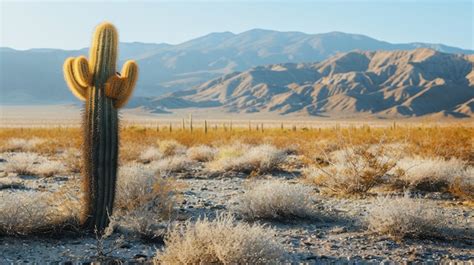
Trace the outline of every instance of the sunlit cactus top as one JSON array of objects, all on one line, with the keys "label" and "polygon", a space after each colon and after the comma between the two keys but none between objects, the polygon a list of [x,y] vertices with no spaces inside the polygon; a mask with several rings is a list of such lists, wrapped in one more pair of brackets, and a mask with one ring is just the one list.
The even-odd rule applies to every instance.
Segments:
[{"label": "sunlit cactus top", "polygon": [[88,93],[87,88],[92,87],[103,88],[107,97],[114,99],[114,107],[119,108],[123,107],[129,99],[135,86],[138,75],[138,69],[137,64],[133,61],[127,61],[122,68],[121,74],[116,73],[116,67],[118,44],[118,32],[111,23],[105,22],[97,26],[90,50],[89,59],[83,56],[77,57],[71,57],[67,59],[64,65],[64,75],[67,83],[73,94],[82,101],[88,99]]}]

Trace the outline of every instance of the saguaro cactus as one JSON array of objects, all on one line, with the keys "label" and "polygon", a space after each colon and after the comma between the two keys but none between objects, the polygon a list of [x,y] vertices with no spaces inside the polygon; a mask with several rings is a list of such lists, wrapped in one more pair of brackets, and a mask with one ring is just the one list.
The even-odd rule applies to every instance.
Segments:
[{"label": "saguaro cactus", "polygon": [[83,114],[83,133],[84,137],[83,152],[83,185],[85,193],[85,209],[81,219],[82,224],[88,229],[97,229],[101,231],[108,225],[109,217],[112,213],[115,194],[119,140],[118,131],[118,109],[124,106],[132,94],[138,75],[138,67],[134,61],[127,61],[123,66],[121,74],[116,72],[116,66],[118,43],[118,35],[114,26],[109,23],[102,23],[96,27],[90,51],[89,60],[82,56],[75,58],[68,58],[64,64],[64,75],[69,88],[76,97],[85,102],[85,110]]}]

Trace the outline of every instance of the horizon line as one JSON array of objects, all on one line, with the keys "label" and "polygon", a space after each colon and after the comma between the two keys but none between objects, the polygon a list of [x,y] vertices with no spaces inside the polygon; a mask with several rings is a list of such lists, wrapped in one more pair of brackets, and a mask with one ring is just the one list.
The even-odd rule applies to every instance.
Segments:
[{"label": "horizon line", "polygon": [[[128,41],[120,41],[119,43],[133,44],[134,43],[149,45],[162,45],[177,46],[214,34],[222,34],[229,33],[236,36],[256,30],[272,32],[285,33],[298,33],[310,36],[322,35],[335,34],[340,34],[360,36],[364,37],[378,41],[385,42],[391,44],[420,44],[441,45],[452,48],[460,49],[466,51],[474,52],[474,49],[459,46],[455,46],[442,43],[438,42],[424,42],[420,41],[400,42],[391,42],[376,38],[370,36],[362,33],[358,33],[346,32],[336,30],[332,31],[316,33],[309,33],[301,31],[295,30],[280,30],[261,28],[252,28],[247,30],[236,33],[231,31],[217,31],[208,33],[179,43],[159,42]],[[10,46],[0,46],[0,49],[10,49],[18,51],[25,51],[47,49],[53,50],[72,51],[79,51],[84,49],[88,49],[90,47],[83,47],[74,49],[66,48],[44,47],[35,47],[24,49],[17,48]]]}]

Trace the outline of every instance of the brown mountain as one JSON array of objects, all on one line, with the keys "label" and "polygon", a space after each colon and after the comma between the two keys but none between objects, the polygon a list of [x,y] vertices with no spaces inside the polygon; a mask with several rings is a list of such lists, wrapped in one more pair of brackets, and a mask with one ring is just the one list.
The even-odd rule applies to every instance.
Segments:
[{"label": "brown mountain", "polygon": [[[365,35],[334,32],[315,34],[307,34],[300,32],[283,32],[259,29],[255,29],[236,34],[230,32],[212,33],[177,45],[145,43],[120,43],[119,48],[119,67],[126,59],[134,58],[140,67],[140,77],[133,97],[157,97],[165,94],[190,88],[225,74],[229,74],[236,71],[244,71],[255,66],[290,62],[295,63],[308,63],[325,60],[341,52],[348,52],[357,49],[367,51],[388,50],[411,50],[417,48],[431,48],[443,52],[457,54],[474,54],[473,50],[462,49],[441,44],[419,43],[402,43],[396,44],[374,39]],[[77,102],[66,86],[63,78],[62,67],[64,60],[70,56],[87,55],[87,48],[75,50],[41,49],[19,50],[0,47],[0,104],[52,104]]]},{"label": "brown mountain", "polygon": [[351,116],[360,114],[381,117],[404,117],[430,115],[437,115],[457,117],[472,117],[474,110],[474,55],[449,54],[429,49],[422,48],[408,51],[380,51],[370,52],[354,51],[340,54],[318,63],[288,64],[277,64],[255,67],[243,72],[235,72],[207,82],[193,89],[177,92],[162,97],[139,102],[150,107],[170,111],[187,107],[216,108],[223,111],[244,113],[259,112],[275,112],[281,114],[303,114],[321,116]]}]

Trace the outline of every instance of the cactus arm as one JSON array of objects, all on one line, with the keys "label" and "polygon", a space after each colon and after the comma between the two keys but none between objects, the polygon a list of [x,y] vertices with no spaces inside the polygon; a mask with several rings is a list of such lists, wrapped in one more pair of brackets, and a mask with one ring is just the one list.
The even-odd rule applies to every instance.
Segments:
[{"label": "cactus arm", "polygon": [[138,68],[137,64],[133,61],[127,61],[122,68],[122,72],[121,76],[115,75],[111,76],[108,80],[106,86],[105,92],[108,97],[115,99],[114,106],[116,109],[123,107],[128,101],[134,89],[138,76]]},{"label": "cactus arm", "polygon": [[71,57],[65,61],[63,68],[65,81],[73,94],[75,96],[82,101],[84,101],[87,97],[87,86],[82,86],[78,80],[74,70],[74,66],[75,58]]},{"label": "cactus arm", "polygon": [[79,85],[83,86],[84,87],[88,87],[92,86],[92,76],[89,70],[89,63],[87,59],[83,56],[82,56],[75,58],[73,65],[73,69],[75,78]]},{"label": "cactus arm", "polygon": [[137,79],[138,79],[138,67],[135,61],[130,60],[125,63],[122,68],[122,75],[121,79],[123,80],[123,86],[117,99],[114,104],[115,108],[120,108],[124,106],[127,103],[131,96],[135,87]]}]

